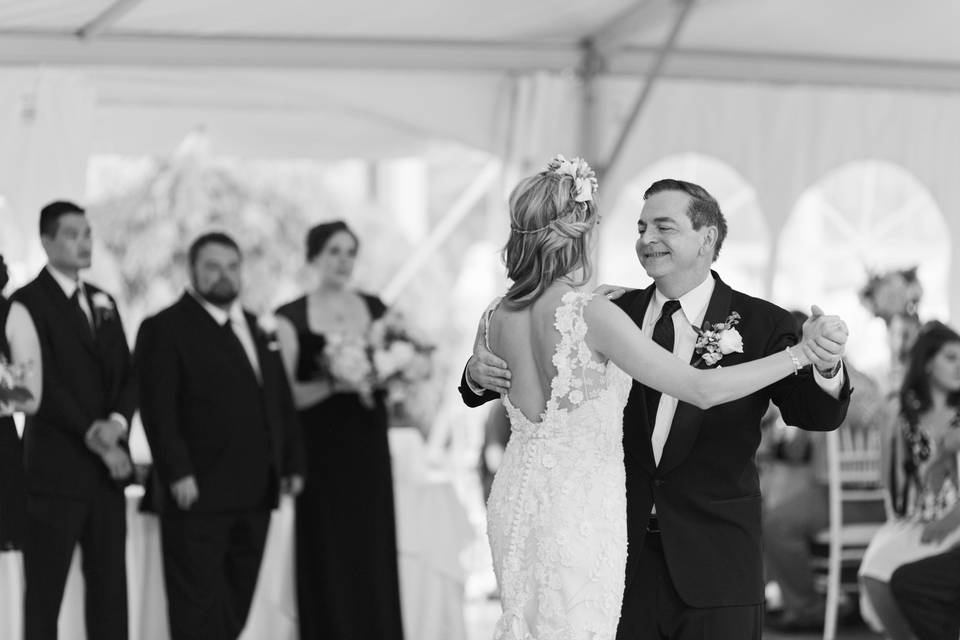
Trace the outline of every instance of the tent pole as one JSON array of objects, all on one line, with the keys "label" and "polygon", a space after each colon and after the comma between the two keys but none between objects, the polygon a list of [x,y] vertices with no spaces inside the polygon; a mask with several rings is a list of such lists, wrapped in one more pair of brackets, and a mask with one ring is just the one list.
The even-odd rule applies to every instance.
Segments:
[{"label": "tent pole", "polygon": [[382,291],[381,296],[387,304],[392,303],[448,237],[454,232],[465,217],[473,208],[489,191],[500,174],[501,164],[499,160],[495,159],[487,163],[472,182],[471,182],[428,236],[400,268]]},{"label": "tent pole", "polygon": [[143,1],[141,0],[117,0],[93,19],[77,30],[76,35],[82,39],[91,39],[108,29],[126,14]]},{"label": "tent pole", "polygon": [[583,52],[580,70],[581,94],[581,104],[579,138],[579,155],[591,163],[596,163],[599,151],[597,141],[599,133],[596,79],[604,72],[606,64],[604,57],[600,54],[593,40],[588,38],[581,45]]},{"label": "tent pole", "polygon": [[679,8],[669,35],[656,52],[653,64],[645,78],[643,87],[617,139],[613,150],[605,165],[601,167],[600,175],[604,176],[614,167],[624,149],[626,142],[651,94],[653,89],[661,75],[667,59],[674,48],[678,37],[690,14],[695,0],[677,0]]}]

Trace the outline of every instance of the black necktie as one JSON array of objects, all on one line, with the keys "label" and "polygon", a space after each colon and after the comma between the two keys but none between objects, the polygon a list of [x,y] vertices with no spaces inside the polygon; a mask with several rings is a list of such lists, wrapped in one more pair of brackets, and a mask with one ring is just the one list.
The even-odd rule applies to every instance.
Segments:
[{"label": "black necktie", "polygon": [[[654,327],[652,338],[660,346],[672,353],[674,347],[675,335],[672,317],[681,306],[678,300],[668,300],[662,307],[661,314]],[[662,393],[650,387],[645,387],[645,397],[650,433],[653,433],[658,406]]]},{"label": "black necktie", "polygon": [[234,350],[247,364],[251,372],[257,378],[257,373],[244,345],[240,338],[232,326],[232,320],[228,318],[221,326]]},{"label": "black necktie", "polygon": [[78,318],[90,334],[93,335],[94,329],[90,319],[85,312],[80,302],[80,297],[82,294],[81,288],[78,286],[70,298]]}]

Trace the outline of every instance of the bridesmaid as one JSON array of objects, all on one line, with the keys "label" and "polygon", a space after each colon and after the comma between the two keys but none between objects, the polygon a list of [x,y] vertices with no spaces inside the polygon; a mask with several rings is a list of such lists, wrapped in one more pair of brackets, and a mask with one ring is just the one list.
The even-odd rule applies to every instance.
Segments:
[{"label": "bridesmaid", "polygon": [[[29,408],[22,406],[0,406],[0,552],[19,550],[23,542],[26,514],[26,486],[22,458],[22,447],[12,415],[12,410],[21,410]],[[8,272],[2,256],[0,256],[0,353],[6,362],[10,362],[12,358],[11,349],[7,339],[6,328],[11,309],[10,302],[1,294],[8,281]],[[26,313],[23,309],[19,308],[18,313]]]},{"label": "bridesmaid", "polygon": [[332,386],[323,373],[321,360],[328,335],[363,334],[387,309],[379,298],[352,290],[350,285],[359,243],[358,238],[343,221],[320,224],[308,231],[306,258],[319,279],[315,290],[277,309],[278,336],[301,421],[308,471],[304,490],[297,500],[296,523],[296,566],[301,640],[400,640],[402,635],[392,481],[387,434],[387,416],[382,395],[376,393],[372,403],[354,391]]}]

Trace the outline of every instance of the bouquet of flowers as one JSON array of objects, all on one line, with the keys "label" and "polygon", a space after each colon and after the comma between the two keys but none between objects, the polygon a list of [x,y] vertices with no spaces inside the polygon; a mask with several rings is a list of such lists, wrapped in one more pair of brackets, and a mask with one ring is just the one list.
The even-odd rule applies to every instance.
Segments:
[{"label": "bouquet of flowers", "polygon": [[397,312],[390,312],[372,324],[369,335],[374,376],[377,386],[386,389],[391,403],[401,402],[407,398],[412,387],[430,377],[432,369],[431,354],[435,348],[410,328],[401,314]]},{"label": "bouquet of flowers", "polygon": [[32,399],[32,393],[24,386],[31,367],[27,364],[16,364],[10,362],[0,354],[0,406],[21,404]]},{"label": "bouquet of flowers", "polygon": [[322,358],[321,369],[337,389],[357,392],[366,400],[371,400],[374,383],[373,370],[369,352],[369,343],[362,335],[345,334],[328,334]]}]

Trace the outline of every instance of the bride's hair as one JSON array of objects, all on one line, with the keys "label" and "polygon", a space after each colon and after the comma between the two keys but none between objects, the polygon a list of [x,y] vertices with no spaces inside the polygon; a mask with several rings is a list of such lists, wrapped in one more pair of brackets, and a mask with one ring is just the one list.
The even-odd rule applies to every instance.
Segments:
[{"label": "bride's hair", "polygon": [[589,254],[589,232],[598,220],[597,210],[591,196],[596,188],[596,181],[588,165],[582,163],[584,171],[559,172],[552,162],[550,168],[522,180],[512,191],[509,201],[511,221],[511,232],[502,254],[508,277],[513,281],[502,302],[507,309],[518,310],[531,305],[556,280],[582,269],[582,276],[576,286],[589,281],[591,269]]}]

